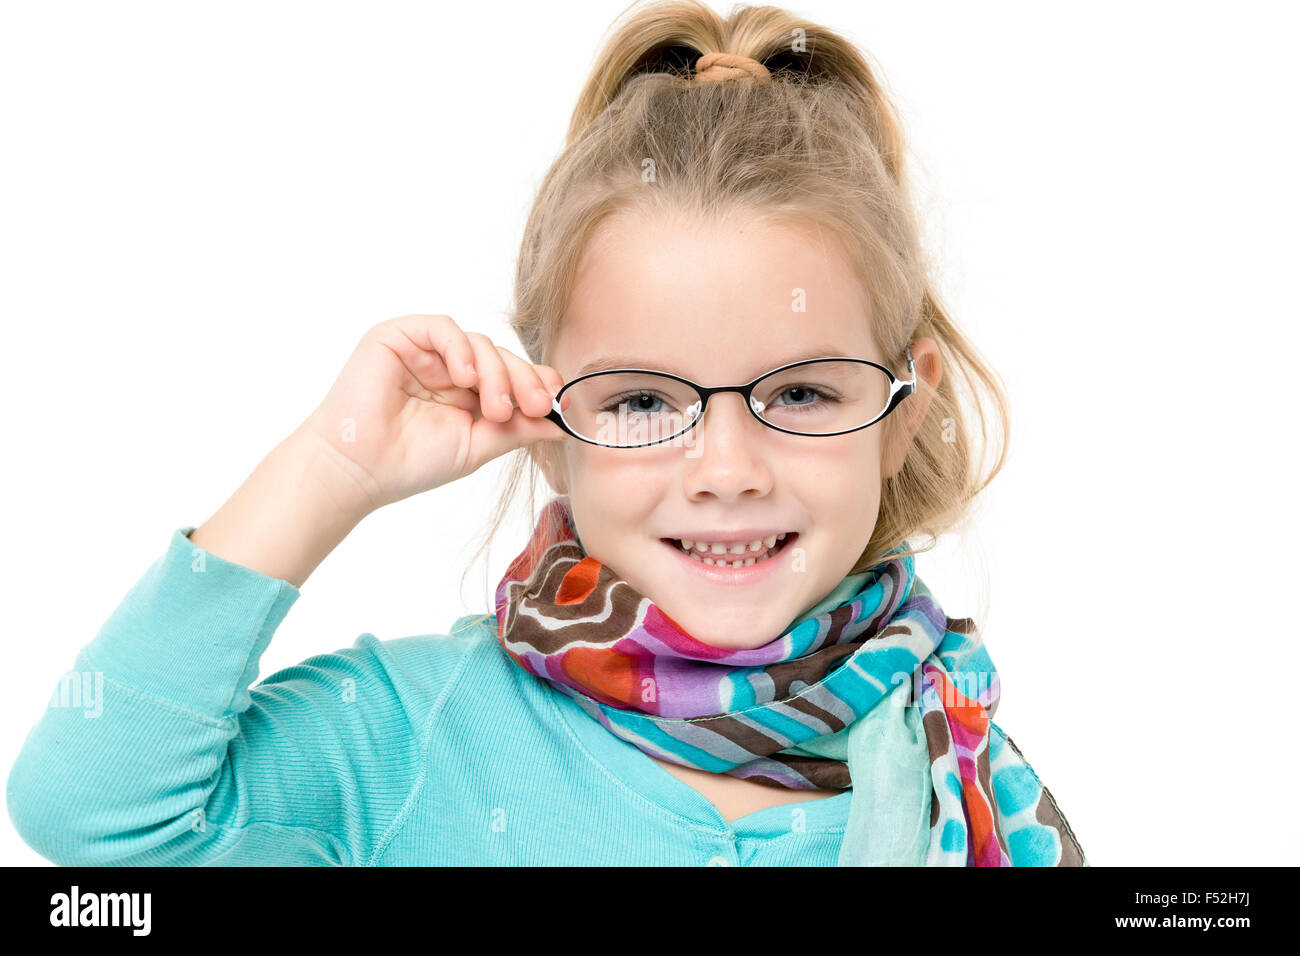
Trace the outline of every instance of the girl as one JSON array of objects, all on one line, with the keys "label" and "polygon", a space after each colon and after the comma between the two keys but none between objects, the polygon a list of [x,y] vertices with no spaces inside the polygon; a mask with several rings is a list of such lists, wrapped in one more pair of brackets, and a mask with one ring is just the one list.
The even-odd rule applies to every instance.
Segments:
[{"label": "girl", "polygon": [[[771,7],[741,8],[725,20],[695,1],[635,6],[613,33],[579,98],[564,150],[543,181],[522,242],[512,323],[528,360],[441,315],[404,315],[367,331],[324,400],[201,528],[183,527],[78,658],[65,684],[100,687],[97,719],[52,705],[30,734],[9,777],[9,811],[25,841],[60,864],[1088,865],[1062,813],[1011,740],[991,720],[1000,694],[996,671],[971,619],[949,619],[915,572],[913,539],[950,529],[1001,467],[1003,447],[989,471],[974,452],[990,431],[982,407],[958,404],[958,380],[1007,424],[998,380],[947,316],[927,279],[902,169],[903,143],[896,114],[862,55],[834,32]],[[313,657],[252,687],[259,658],[313,570],[368,512],[474,473],[487,461],[519,448],[508,490],[536,466],[554,493],[496,590],[494,612],[458,618],[448,633],[381,641],[366,633],[349,649]]]}]

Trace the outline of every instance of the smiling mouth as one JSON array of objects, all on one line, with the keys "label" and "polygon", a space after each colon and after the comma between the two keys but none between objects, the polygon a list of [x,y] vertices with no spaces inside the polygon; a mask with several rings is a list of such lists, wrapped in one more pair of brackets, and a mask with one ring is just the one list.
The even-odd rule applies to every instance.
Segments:
[{"label": "smiling mouth", "polygon": [[772,547],[759,551],[746,551],[739,555],[730,552],[715,554],[711,551],[701,551],[697,545],[688,552],[684,547],[681,539],[665,538],[659,539],[684,555],[701,564],[726,569],[735,569],[753,566],[769,560],[780,552],[798,537],[797,532],[789,532],[776,541]]}]

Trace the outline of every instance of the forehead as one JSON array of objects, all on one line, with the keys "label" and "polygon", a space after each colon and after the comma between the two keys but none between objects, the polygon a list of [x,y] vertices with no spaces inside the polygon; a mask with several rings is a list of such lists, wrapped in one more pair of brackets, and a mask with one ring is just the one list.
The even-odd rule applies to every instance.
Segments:
[{"label": "forehead", "polygon": [[588,243],[549,363],[567,378],[602,367],[649,367],[707,379],[744,380],[785,362],[837,354],[880,360],[871,335],[869,298],[832,236],[811,226],[766,222],[738,215],[711,222],[663,215],[653,220],[625,215],[604,221]]}]

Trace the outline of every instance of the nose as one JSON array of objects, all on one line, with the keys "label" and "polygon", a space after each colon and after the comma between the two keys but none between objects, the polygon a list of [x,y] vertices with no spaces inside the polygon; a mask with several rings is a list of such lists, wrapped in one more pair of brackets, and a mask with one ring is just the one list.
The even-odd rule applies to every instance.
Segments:
[{"label": "nose", "polygon": [[685,478],[685,491],[690,498],[710,495],[729,501],[744,496],[764,496],[772,490],[773,476],[764,452],[763,433],[771,431],[751,414],[739,392],[717,393],[711,397],[704,415],[692,431],[696,432],[694,446],[686,455],[688,463]]},{"label": "nose", "polygon": [[735,430],[743,432],[751,427],[760,431],[768,430],[761,422],[756,421],[744,396],[738,391],[716,393],[710,397],[704,416],[697,428],[709,428],[711,419],[713,430]]}]

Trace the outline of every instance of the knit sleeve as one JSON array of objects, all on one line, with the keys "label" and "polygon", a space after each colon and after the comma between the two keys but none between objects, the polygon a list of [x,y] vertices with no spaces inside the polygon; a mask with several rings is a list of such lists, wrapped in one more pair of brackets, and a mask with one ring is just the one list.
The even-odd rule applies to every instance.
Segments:
[{"label": "knit sleeve", "polygon": [[1090,866],[1071,828],[1052,795],[1011,739],[994,723],[990,721],[989,750],[990,772],[999,830],[1005,842],[1013,866]]},{"label": "knit sleeve", "polygon": [[354,647],[310,658],[251,688],[260,656],[300,592],[293,585],[218,557],[191,544],[187,527],[174,532],[168,550],[146,572],[58,682],[46,711],[28,735],[7,780],[9,815],[22,838],[40,854],[60,865],[349,865],[366,863],[377,850],[420,775],[419,738],[438,688],[421,675],[409,674],[371,634],[359,637]]}]

